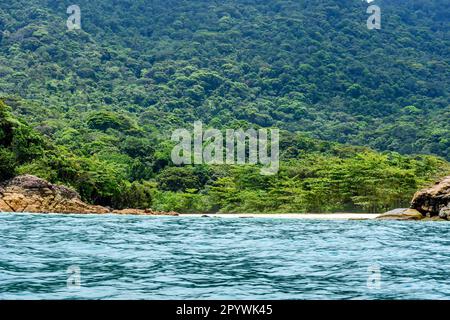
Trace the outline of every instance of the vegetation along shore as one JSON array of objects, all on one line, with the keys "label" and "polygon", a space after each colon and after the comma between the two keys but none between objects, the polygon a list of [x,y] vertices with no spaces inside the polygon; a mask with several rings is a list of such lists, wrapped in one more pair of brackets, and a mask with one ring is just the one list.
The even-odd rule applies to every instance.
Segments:
[{"label": "vegetation along shore", "polygon": [[[54,185],[37,177],[29,175],[16,177],[0,184],[0,212],[41,213],[93,214],[116,214],[180,216],[175,212],[163,212],[150,209],[134,209],[130,208],[118,210],[96,205],[90,205],[82,202],[78,193],[64,186]],[[416,193],[409,209],[398,209],[382,214],[359,214],[351,213],[317,214],[223,214],[203,215],[185,214],[186,217],[249,218],[262,218],[266,217],[275,218],[329,219],[350,220],[382,219],[397,220],[450,220],[450,176],[429,188],[420,191]]]}]

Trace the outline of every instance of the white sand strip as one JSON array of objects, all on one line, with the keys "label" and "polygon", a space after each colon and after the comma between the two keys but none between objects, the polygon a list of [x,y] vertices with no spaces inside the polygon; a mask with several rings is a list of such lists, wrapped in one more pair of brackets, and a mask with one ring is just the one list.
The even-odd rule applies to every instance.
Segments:
[{"label": "white sand strip", "polygon": [[302,219],[325,220],[344,220],[375,219],[379,214],[352,213],[351,213],[332,213],[328,214],[181,214],[180,217],[203,217],[203,216],[223,218],[265,218],[288,219]]}]

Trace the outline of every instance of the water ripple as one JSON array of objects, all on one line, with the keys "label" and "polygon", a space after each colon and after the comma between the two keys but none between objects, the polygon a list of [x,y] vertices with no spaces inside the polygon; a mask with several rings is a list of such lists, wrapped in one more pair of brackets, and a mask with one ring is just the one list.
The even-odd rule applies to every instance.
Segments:
[{"label": "water ripple", "polygon": [[[47,215],[16,215],[2,214],[0,220],[0,299],[446,299],[450,297],[450,223],[370,221],[322,221],[275,219],[207,219],[164,217]],[[67,288],[67,268],[74,265],[79,266],[81,271],[81,288]],[[379,288],[368,288],[367,283],[370,266],[380,266],[381,279]]]}]

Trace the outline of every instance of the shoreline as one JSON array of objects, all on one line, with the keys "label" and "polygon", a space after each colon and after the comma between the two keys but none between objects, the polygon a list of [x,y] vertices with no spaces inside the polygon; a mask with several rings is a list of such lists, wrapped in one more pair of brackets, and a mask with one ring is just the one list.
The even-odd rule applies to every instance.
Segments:
[{"label": "shoreline", "polygon": [[122,213],[115,212],[101,213],[85,213],[67,212],[63,213],[39,212],[9,212],[1,211],[0,216],[15,215],[39,215],[62,216],[82,216],[129,216],[152,217],[171,217],[201,219],[275,219],[298,220],[340,221],[388,220],[389,221],[449,221],[438,217],[429,217],[419,218],[409,215],[390,215],[375,213],[303,213],[272,213],[274,214],[266,213],[241,213],[243,214],[232,213],[228,214],[224,213],[212,213],[208,214],[196,213],[192,213],[166,214],[162,213],[158,214],[144,214]]},{"label": "shoreline", "polygon": [[51,212],[0,212],[0,215],[9,215],[13,214],[24,215],[45,215],[90,216],[134,216],[157,217],[167,217],[190,218],[212,218],[235,219],[257,219],[261,218],[290,219],[315,220],[373,220],[382,214],[355,213],[272,213],[240,213],[242,214],[234,213],[212,213],[208,214],[200,213],[179,213],[178,215],[156,214],[143,214],[121,213],[116,213],[112,212],[106,213],[79,213],[75,212],[71,213]]},{"label": "shoreline", "polygon": [[254,214],[246,213],[239,214],[233,213],[228,214],[222,213],[216,213],[212,214],[180,214],[179,217],[206,218],[223,218],[227,219],[232,218],[236,219],[237,218],[265,218],[288,219],[293,219],[316,220],[370,220],[375,219],[382,214],[356,213],[284,213],[260,213],[252,213]]},{"label": "shoreline", "polygon": [[216,213],[185,213],[158,211],[150,208],[146,209],[129,208],[118,210],[112,208],[86,203],[82,201],[78,193],[64,186],[54,185],[43,179],[30,175],[22,175],[0,183],[0,212],[56,214],[86,215],[95,214],[154,216],[178,216],[188,218],[217,218],[230,219],[249,218],[262,219],[266,218],[275,219],[329,220],[371,220],[375,219],[388,220],[420,220],[431,221],[450,220],[450,207],[445,197],[439,195],[446,192],[450,186],[450,176],[431,188],[417,192],[410,207],[394,209],[384,213],[352,213],[346,212],[324,213]]}]

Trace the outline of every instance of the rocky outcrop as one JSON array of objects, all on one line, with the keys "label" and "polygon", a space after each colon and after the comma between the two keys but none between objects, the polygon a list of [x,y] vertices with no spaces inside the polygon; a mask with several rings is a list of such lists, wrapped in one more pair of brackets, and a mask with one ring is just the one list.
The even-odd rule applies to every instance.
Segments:
[{"label": "rocky outcrop", "polygon": [[447,205],[447,206],[441,209],[439,213],[439,217],[442,219],[450,220],[450,205]]},{"label": "rocky outcrop", "polygon": [[422,190],[417,192],[414,196],[411,204],[411,208],[415,209],[427,217],[439,216],[442,218],[446,217],[446,220],[449,215],[450,197],[450,175],[442,180],[431,187]]},{"label": "rocky outcrop", "polygon": [[175,212],[171,211],[172,212],[167,212],[155,211],[151,209],[144,209],[146,210],[138,209],[123,209],[121,210],[115,210],[111,211],[112,214],[116,214],[135,215],[161,215],[174,216],[178,216],[179,214]]},{"label": "rocky outcrop", "polygon": [[64,186],[57,186],[37,177],[29,175],[24,175],[13,178],[0,184],[0,211],[5,212],[19,212],[42,213],[54,212],[63,213],[107,213],[110,211],[104,207],[89,205],[80,200],[78,193]]},{"label": "rocky outcrop", "polygon": [[64,186],[54,185],[40,178],[30,175],[23,175],[4,182],[0,183],[0,212],[16,212],[39,213],[67,213],[90,214],[105,214],[109,213],[120,214],[151,215],[178,215],[174,212],[157,212],[150,209],[144,210],[132,209],[128,209],[116,211],[105,207],[87,204],[81,200],[79,194],[75,191]]},{"label": "rocky outcrop", "polygon": [[378,216],[377,219],[386,220],[418,220],[429,221],[450,220],[450,175],[431,187],[418,191],[414,196],[410,208],[396,209],[385,213]]}]

